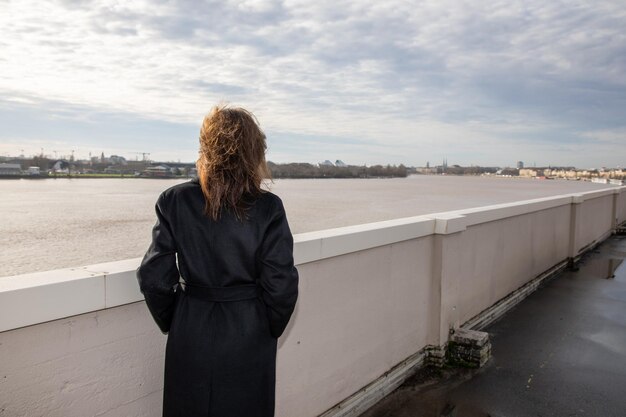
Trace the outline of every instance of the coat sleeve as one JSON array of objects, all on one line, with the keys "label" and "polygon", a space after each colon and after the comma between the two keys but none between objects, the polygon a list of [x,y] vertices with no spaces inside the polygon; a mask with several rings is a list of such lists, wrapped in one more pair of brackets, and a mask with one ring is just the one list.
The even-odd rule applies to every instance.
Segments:
[{"label": "coat sleeve", "polygon": [[163,195],[160,196],[155,206],[157,219],[152,231],[152,242],[137,271],[137,277],[140,289],[144,295],[147,306],[161,332],[168,333],[173,316],[176,299],[175,289],[179,279],[179,273],[176,263],[176,246],[170,225],[163,211]]},{"label": "coat sleeve", "polygon": [[262,298],[267,308],[267,312],[270,325],[270,333],[277,338],[283,333],[294,310],[298,294],[298,272],[294,265],[293,254],[293,239],[282,203],[279,199],[272,214],[262,243],[259,258],[259,262],[261,266],[260,277],[260,284],[262,288]]}]

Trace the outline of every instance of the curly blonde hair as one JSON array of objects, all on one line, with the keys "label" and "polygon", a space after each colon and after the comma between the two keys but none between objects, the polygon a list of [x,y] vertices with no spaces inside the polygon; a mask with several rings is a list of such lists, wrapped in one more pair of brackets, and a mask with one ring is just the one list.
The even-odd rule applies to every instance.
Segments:
[{"label": "curly blonde hair", "polygon": [[261,188],[262,181],[271,177],[265,158],[266,138],[253,114],[242,108],[231,108],[224,106],[216,106],[203,120],[199,138],[200,146],[197,166],[200,185],[206,201],[205,214],[214,220],[219,218],[223,208],[231,209],[239,220],[246,218],[246,213],[252,202],[263,192]]}]

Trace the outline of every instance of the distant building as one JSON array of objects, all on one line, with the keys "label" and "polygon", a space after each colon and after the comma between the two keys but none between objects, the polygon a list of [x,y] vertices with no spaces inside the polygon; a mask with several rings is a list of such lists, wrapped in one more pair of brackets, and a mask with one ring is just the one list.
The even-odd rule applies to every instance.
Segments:
[{"label": "distant building", "polygon": [[114,165],[127,165],[127,162],[125,158],[121,156],[115,155],[111,155],[109,159],[110,163]]},{"label": "distant building", "polygon": [[0,163],[0,175],[5,176],[18,176],[22,173],[20,164],[8,163]]},{"label": "distant building", "polygon": [[523,168],[519,170],[519,176],[524,177],[534,177],[538,176],[538,171],[537,169],[533,169]]},{"label": "distant building", "polygon": [[346,167],[349,165],[345,164],[342,160],[336,160],[335,165],[335,166],[340,167]]},{"label": "distant building", "polygon": [[517,163],[517,167],[518,169],[522,169],[524,168],[524,164],[523,161],[518,161]]},{"label": "distant building", "polygon": [[57,160],[52,166],[51,171],[56,174],[68,174],[70,169],[70,163],[64,160]]},{"label": "distant building", "polygon": [[107,167],[106,167],[103,172],[106,174],[121,174],[121,170],[117,167],[112,165]]},{"label": "distant building", "polygon": [[439,172],[438,171],[437,167],[432,167],[426,166],[428,167],[419,167],[414,169],[415,172],[421,174],[436,174]]},{"label": "distant building", "polygon": [[334,165],[330,160],[326,160],[323,162],[319,163],[319,166],[334,166]]},{"label": "distant building", "polygon": [[171,177],[172,175],[172,171],[170,167],[164,164],[161,165],[149,167],[143,171],[143,176],[150,177]]}]

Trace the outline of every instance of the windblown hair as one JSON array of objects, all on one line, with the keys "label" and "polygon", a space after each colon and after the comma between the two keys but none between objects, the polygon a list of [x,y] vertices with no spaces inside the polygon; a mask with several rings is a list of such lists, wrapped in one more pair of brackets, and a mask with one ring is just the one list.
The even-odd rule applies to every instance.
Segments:
[{"label": "windblown hair", "polygon": [[271,175],[265,159],[266,138],[253,114],[242,108],[229,108],[225,106],[216,106],[204,119],[200,132],[199,142],[200,142],[199,158],[197,162],[199,181],[206,201],[205,214],[216,221],[224,208],[231,209],[239,220],[246,218],[246,213],[252,202],[263,192],[261,186],[263,179],[269,179]]}]

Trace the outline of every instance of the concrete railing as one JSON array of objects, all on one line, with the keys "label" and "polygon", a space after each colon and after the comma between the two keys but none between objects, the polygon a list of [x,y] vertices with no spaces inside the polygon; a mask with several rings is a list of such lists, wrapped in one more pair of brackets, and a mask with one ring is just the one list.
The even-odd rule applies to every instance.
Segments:
[{"label": "concrete railing", "polygon": [[[295,255],[301,278],[300,296],[294,317],[279,344],[277,387],[277,416],[290,417],[356,415],[393,388],[422,363],[427,348],[445,346],[451,329],[459,326],[483,326],[535,287],[539,280],[573,260],[606,237],[626,219],[626,186],[579,194],[572,194],[295,235]],[[134,273],[140,259],[8,277],[0,278],[0,416],[160,416],[165,337],[155,327],[138,290]]]}]

